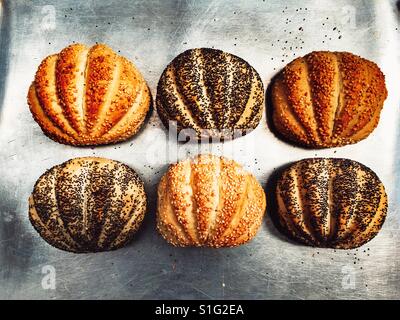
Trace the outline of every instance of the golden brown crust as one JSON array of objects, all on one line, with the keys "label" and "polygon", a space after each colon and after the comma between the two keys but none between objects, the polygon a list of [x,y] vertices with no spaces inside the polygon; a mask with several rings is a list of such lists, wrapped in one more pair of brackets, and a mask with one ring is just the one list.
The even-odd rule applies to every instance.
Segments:
[{"label": "golden brown crust", "polygon": [[58,55],[56,66],[56,85],[58,92],[58,96],[60,103],[63,107],[63,111],[69,122],[78,134],[86,134],[85,113],[85,98],[86,76],[86,68],[88,56],[88,49],[86,46],[79,44],[75,44],[77,45],[65,47]]},{"label": "golden brown crust", "polygon": [[377,125],[382,107],[387,95],[384,76],[376,64],[360,57],[347,52],[337,52],[317,51],[296,59],[287,65],[279,75],[272,86],[273,122],[277,131],[287,139],[300,145],[317,148],[326,148],[355,143],[367,137]]},{"label": "golden brown crust", "polygon": [[28,94],[29,107],[34,119],[40,126],[45,134],[50,138],[54,140],[58,140],[62,143],[67,144],[75,144],[75,139],[67,134],[63,131],[56,125],[52,121],[43,109],[38,99],[34,85],[32,84],[30,87]]},{"label": "golden brown crust", "polygon": [[279,220],[282,228],[287,235],[298,241],[312,246],[338,248],[347,249],[359,247],[369,241],[379,232],[385,219],[387,211],[387,198],[383,184],[373,171],[358,162],[346,159],[324,158],[315,158],[298,161],[285,170],[278,181],[276,192]]},{"label": "golden brown crust", "polygon": [[102,158],[87,157],[72,159],[49,170],[38,179],[29,200],[29,217],[32,224],[41,236],[50,244],[58,248],[73,252],[93,252],[111,250],[121,247],[131,239],[140,225],[146,211],[146,196],[142,182],[137,174],[130,168],[119,162]]},{"label": "golden brown crust", "polygon": [[182,161],[170,166],[167,172],[162,178],[158,187],[157,228],[163,237],[170,243],[176,246],[194,246],[227,247],[236,246],[251,240],[259,229],[265,211],[266,201],[264,191],[255,178],[234,161],[211,155],[200,155],[195,158]]},{"label": "golden brown crust", "polygon": [[58,54],[47,57],[39,67],[28,94],[28,103],[34,119],[38,122],[44,133],[57,142],[74,145],[95,145],[112,143],[124,140],[135,134],[139,129],[145,118],[150,106],[151,100],[150,92],[145,81],[133,64],[126,59],[118,55],[105,45],[99,44],[89,48],[81,44],[74,44],[64,49]]}]

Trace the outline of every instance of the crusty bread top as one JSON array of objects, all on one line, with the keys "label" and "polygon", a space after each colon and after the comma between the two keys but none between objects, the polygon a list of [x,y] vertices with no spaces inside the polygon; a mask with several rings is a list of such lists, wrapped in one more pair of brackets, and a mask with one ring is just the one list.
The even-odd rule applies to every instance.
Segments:
[{"label": "crusty bread top", "polygon": [[264,94],[262,81],[255,69],[242,59],[234,55],[216,49],[202,48],[198,48],[185,51],[172,60],[164,71],[158,83],[156,104],[158,113],[165,126],[169,126],[169,121],[176,121],[179,130],[190,128],[194,130],[195,137],[199,138],[208,137],[219,137],[227,139],[233,138],[233,130],[237,130],[236,134],[245,134],[257,126],[262,116]]},{"label": "crusty bread top", "polygon": [[368,60],[347,52],[339,52],[317,51],[296,59],[287,65],[277,77],[272,87],[273,121],[276,128],[285,138],[301,145],[320,148],[338,146],[354,143],[367,137],[377,125],[382,107],[387,94],[384,75],[376,64]]},{"label": "crusty bread top", "polygon": [[150,100],[150,92],[142,76],[132,63],[123,57],[118,55],[111,49],[103,44],[97,44],[90,48],[82,44],[74,44],[65,48],[58,54],[51,55],[43,60],[38,69],[28,94],[28,102],[34,118],[39,124],[46,135],[59,142],[74,145],[92,145],[112,143],[126,139],[134,134],[142,123],[149,108]]},{"label": "crusty bread top", "polygon": [[279,218],[281,226],[288,235],[296,240],[309,245],[316,246],[348,249],[358,247],[369,241],[379,232],[385,219],[387,211],[387,197],[383,184],[372,170],[358,162],[346,159],[328,158],[312,158],[296,162],[284,170],[278,182],[276,192]]},{"label": "crusty bread top", "polygon": [[103,158],[89,157],[72,159],[50,169],[38,179],[29,200],[29,217],[32,224],[42,237],[50,244],[61,249],[74,252],[92,252],[110,250],[121,247],[130,240],[142,221],[146,210],[146,196],[143,183],[134,170],[119,162]]},{"label": "crusty bread top", "polygon": [[178,246],[208,246],[213,247],[236,246],[246,242],[253,238],[259,228],[265,210],[266,202],[264,191],[255,178],[234,161],[211,155],[199,155],[193,159],[189,159],[170,166],[167,173],[162,178],[158,188],[157,228],[165,239],[172,244]]}]

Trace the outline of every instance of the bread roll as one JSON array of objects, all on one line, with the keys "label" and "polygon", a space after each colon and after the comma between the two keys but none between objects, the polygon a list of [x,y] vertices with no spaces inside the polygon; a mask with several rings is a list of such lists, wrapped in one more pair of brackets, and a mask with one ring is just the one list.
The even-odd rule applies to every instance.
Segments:
[{"label": "bread roll", "polygon": [[324,148],[340,146],[355,143],[367,137],[377,125],[380,117],[380,113],[387,95],[384,75],[375,63],[347,52],[333,52],[321,51],[311,53],[303,57],[296,59],[287,65],[277,77],[272,86],[273,122],[275,127],[283,137],[297,144],[314,148]]},{"label": "bread roll", "polygon": [[88,158],[76,158],[51,168],[38,179],[29,200],[29,216],[31,223],[44,240],[56,248],[77,253],[113,250],[122,247],[132,238],[140,225],[146,211],[146,196],[143,183],[134,170],[119,162],[107,159],[87,157]]},{"label": "bread roll", "polygon": [[200,155],[193,159],[189,159],[170,166],[167,172],[162,178],[158,187],[157,228],[163,237],[174,246],[194,246],[225,247],[238,246],[252,239],[259,228],[265,211],[266,203],[264,191],[254,176],[247,172],[235,161],[211,155]]},{"label": "bread roll", "polygon": [[96,145],[113,143],[124,140],[132,136],[137,132],[144,120],[149,108],[151,100],[150,92],[144,79],[134,65],[124,57],[117,55],[112,49],[100,43],[89,48],[82,44],[75,44],[67,47],[58,54],[51,55],[44,59],[37,70],[34,82],[30,87],[28,95],[28,103],[33,117],[47,136],[56,141],[61,143],[79,146],[84,145]]},{"label": "bread roll", "polygon": [[372,239],[379,232],[385,219],[387,211],[387,198],[383,184],[372,170],[358,162],[346,159],[325,158],[299,160],[284,171],[278,182],[276,191],[279,221],[284,232],[293,239],[311,246],[347,249],[359,247]]},{"label": "bread roll", "polygon": [[175,121],[179,132],[183,129],[192,129],[193,138],[202,139],[214,138],[223,139],[230,139],[243,135],[256,128],[262,116],[263,106],[263,84],[256,70],[245,61],[238,57],[220,50],[204,48],[198,48],[185,51],[176,57],[165,69],[158,83],[156,103],[158,113],[165,126],[169,128],[169,121]]}]

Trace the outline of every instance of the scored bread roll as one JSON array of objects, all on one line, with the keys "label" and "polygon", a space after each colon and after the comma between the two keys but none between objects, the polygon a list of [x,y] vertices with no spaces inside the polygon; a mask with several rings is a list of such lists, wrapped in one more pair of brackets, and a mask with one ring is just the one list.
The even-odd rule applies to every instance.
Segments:
[{"label": "scored bread roll", "polygon": [[317,51],[296,59],[287,65],[277,77],[272,86],[272,104],[273,110],[272,117],[275,128],[283,137],[293,142],[306,147],[323,148],[340,146],[355,143],[365,138],[374,130],[378,123],[382,107],[387,95],[384,75],[376,64],[368,60],[347,52],[339,52]]},{"label": "scored bread roll", "polygon": [[34,81],[31,85],[28,94],[28,103],[33,117],[47,136],[58,142],[71,145],[97,145],[113,143],[124,140],[132,136],[137,132],[144,120],[149,108],[151,100],[150,92],[145,81],[140,73],[132,63],[103,44],[97,44],[89,48],[82,44],[73,44],[63,49],[60,53],[51,55],[44,59],[37,70]]},{"label": "scored bread roll", "polygon": [[311,246],[349,249],[359,247],[374,238],[381,228],[387,214],[387,197],[383,184],[372,170],[358,162],[346,159],[328,158],[314,158],[301,160],[293,164],[284,171],[278,181],[276,191],[279,221],[281,228],[288,236],[300,242]]},{"label": "scored bread roll", "polygon": [[156,103],[158,113],[164,125],[169,129],[169,121],[174,121],[179,132],[184,129],[191,129],[192,138],[201,139],[205,138],[232,139],[245,134],[256,128],[262,116],[264,94],[262,81],[255,69],[242,59],[232,54],[215,49],[203,48],[198,48],[185,51],[176,57],[165,69],[158,83]]},{"label": "scored bread roll", "polygon": [[158,187],[157,222],[157,229],[168,242],[175,246],[194,246],[225,247],[238,246],[252,239],[259,228],[265,211],[266,201],[264,191],[254,176],[244,170],[241,165],[232,160],[212,155],[200,155],[194,158],[179,162],[170,166],[167,172],[162,178]]},{"label": "scored bread roll", "polygon": [[84,158],[76,158],[55,166],[43,174],[37,181],[29,200],[29,216],[31,223],[44,240],[56,248],[77,253],[113,250],[121,247],[131,240],[141,223],[146,211],[146,196],[143,183],[134,170],[119,162],[102,158],[86,157]]}]

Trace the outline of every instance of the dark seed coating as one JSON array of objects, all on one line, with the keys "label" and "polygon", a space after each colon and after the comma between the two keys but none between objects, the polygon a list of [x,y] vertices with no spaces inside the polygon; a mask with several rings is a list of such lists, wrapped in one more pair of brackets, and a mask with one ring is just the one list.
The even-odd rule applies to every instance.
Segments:
[{"label": "dark seed coating", "polygon": [[75,252],[94,252],[112,250],[123,246],[132,238],[140,225],[146,211],[146,196],[143,183],[134,170],[119,162],[101,158],[91,158],[76,158],[51,168],[38,179],[29,200],[29,217],[32,224],[42,237],[50,244],[60,249]]},{"label": "dark seed coating", "polygon": [[247,62],[238,57],[220,50],[205,48],[196,48],[184,52],[177,56],[165,69],[158,83],[156,103],[158,113],[164,125],[168,128],[168,121],[176,121],[178,131],[187,128],[193,129],[197,138],[210,137],[218,137],[229,139],[239,135],[243,135],[257,127],[262,116],[263,104],[263,85],[259,75]]},{"label": "dark seed coating", "polygon": [[284,171],[278,182],[276,191],[279,219],[280,224],[287,235],[298,241],[311,246],[349,249],[359,247],[372,239],[379,232],[385,219],[387,211],[387,198],[383,184],[372,170],[358,162],[347,159],[327,158],[315,158],[298,161]]}]

